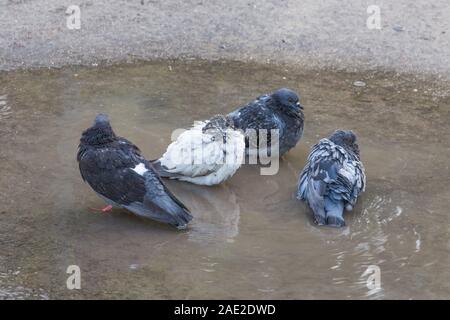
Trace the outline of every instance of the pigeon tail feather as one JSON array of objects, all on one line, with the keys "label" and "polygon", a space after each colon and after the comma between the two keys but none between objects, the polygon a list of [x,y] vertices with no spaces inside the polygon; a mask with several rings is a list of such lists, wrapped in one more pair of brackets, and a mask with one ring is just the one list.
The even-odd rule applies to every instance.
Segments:
[{"label": "pigeon tail feather", "polygon": [[345,226],[345,222],[343,217],[344,205],[344,201],[342,200],[336,201],[331,199],[327,197],[325,197],[325,207],[327,219],[327,225],[333,227],[341,227]]},{"label": "pigeon tail feather", "polygon": [[150,162],[153,168],[160,177],[167,178],[173,178],[180,177],[181,175],[167,171],[167,168],[162,165],[160,159],[155,159],[157,160],[151,160]]}]

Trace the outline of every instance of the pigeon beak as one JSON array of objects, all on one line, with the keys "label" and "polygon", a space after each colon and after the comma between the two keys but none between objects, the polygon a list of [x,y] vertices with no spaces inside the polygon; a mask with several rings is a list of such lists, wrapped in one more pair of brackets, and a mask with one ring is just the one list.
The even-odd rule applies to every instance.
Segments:
[{"label": "pigeon beak", "polygon": [[296,105],[297,108],[303,110],[304,109],[303,106],[299,103],[301,102],[297,102]]}]

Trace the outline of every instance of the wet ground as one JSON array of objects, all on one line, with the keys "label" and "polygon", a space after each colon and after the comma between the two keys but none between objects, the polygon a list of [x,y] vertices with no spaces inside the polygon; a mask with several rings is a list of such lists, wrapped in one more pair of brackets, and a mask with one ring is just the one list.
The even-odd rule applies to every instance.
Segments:
[{"label": "wet ground", "polygon": [[[46,299],[51,298],[253,298],[257,299],[334,298],[389,298],[393,299],[450,298],[449,233],[450,85],[430,79],[419,80],[412,76],[389,73],[358,73],[318,72],[255,64],[163,61],[138,65],[101,68],[69,68],[0,74],[0,298]],[[115,131],[137,144],[148,158],[157,158],[169,143],[172,131],[213,115],[230,111],[261,94],[283,86],[301,92],[306,118],[305,135],[298,146],[283,158],[277,176],[260,176],[258,167],[246,166],[222,186],[204,187],[178,182],[168,182],[169,186],[192,211],[195,218],[187,231],[180,231],[116,210],[109,214],[93,213],[88,208],[103,204],[81,179],[75,159],[80,132],[90,125],[97,111],[110,114]],[[337,128],[353,129],[358,135],[367,174],[367,187],[353,213],[346,214],[347,227],[342,229],[319,228],[313,225],[309,208],[294,199],[298,174],[304,165],[310,146]],[[381,290],[370,291],[362,275],[369,265],[378,265],[381,271]],[[82,290],[69,291],[66,287],[68,265],[80,265]],[[355,86],[354,81],[363,81],[365,86]]]},{"label": "wet ground", "polygon": [[[102,63],[115,63],[140,60],[191,58],[238,60],[244,62],[282,62],[315,69],[333,67],[346,68],[351,71],[389,68],[415,73],[427,72],[450,80],[450,2],[446,0],[405,0],[372,2],[365,0],[249,0],[245,1],[199,0],[132,0],[120,1],[98,0],[78,0],[74,3],[57,0],[0,0],[0,70],[35,67],[52,67],[78,64],[87,65]],[[80,29],[70,29],[72,18],[66,12],[70,4],[78,5],[80,10]],[[379,24],[374,30],[373,19],[377,17],[372,8],[374,4],[379,10]]]}]

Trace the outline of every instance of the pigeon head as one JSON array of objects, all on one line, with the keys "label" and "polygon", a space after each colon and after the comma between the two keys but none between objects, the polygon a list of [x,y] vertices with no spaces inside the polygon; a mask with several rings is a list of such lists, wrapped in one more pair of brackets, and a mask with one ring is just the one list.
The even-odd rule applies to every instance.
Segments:
[{"label": "pigeon head", "polygon": [[96,117],[94,122],[92,126],[84,131],[80,140],[81,144],[93,146],[101,146],[115,141],[117,137],[116,136],[110,124],[108,115],[104,114],[100,114],[96,116]]},{"label": "pigeon head", "polygon": [[295,91],[286,88],[282,88],[274,92],[271,96],[275,103],[277,107],[284,111],[297,113],[301,111],[303,108],[299,101],[299,97]]},{"label": "pigeon head", "polygon": [[109,124],[110,120],[108,115],[104,114],[98,114],[95,119],[94,125],[95,124]]},{"label": "pigeon head", "polygon": [[359,147],[357,143],[357,139],[355,134],[350,130],[336,130],[328,139],[335,143],[339,145],[347,150],[348,151],[352,151],[359,159]]}]

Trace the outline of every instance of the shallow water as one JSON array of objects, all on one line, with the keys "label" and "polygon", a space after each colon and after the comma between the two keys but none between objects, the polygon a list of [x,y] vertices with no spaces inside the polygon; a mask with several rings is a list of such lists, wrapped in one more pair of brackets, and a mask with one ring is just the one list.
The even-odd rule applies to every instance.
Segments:
[{"label": "shallow water", "polygon": [[[450,85],[387,73],[313,72],[282,67],[234,63],[193,61],[189,63],[163,61],[146,64],[91,68],[70,68],[0,74],[0,298],[46,299],[51,298],[253,298],[257,299],[334,298],[403,298],[450,298],[449,231]],[[282,86],[300,91],[305,108],[306,128],[300,144],[283,158],[277,176],[260,176],[258,166],[245,166],[231,179],[221,186],[205,187],[172,181],[167,184],[193,212],[194,219],[189,230],[183,232],[116,210],[109,214],[91,213],[89,207],[99,207],[103,204],[81,179],[75,159],[80,132],[90,125],[97,112],[110,114],[116,132],[137,144],[149,159],[157,158],[169,143],[172,131],[216,114],[228,112],[261,94]],[[309,208],[294,198],[298,174],[304,165],[310,146],[337,128],[352,129],[357,133],[367,176],[367,189],[352,212],[345,215],[347,227],[342,229],[321,228],[313,225]],[[66,267],[80,265],[82,290],[66,290]],[[362,275],[369,265],[379,266],[381,273],[381,290],[371,290],[366,286],[367,275]],[[366,86],[353,86],[356,80],[364,81]]]}]

